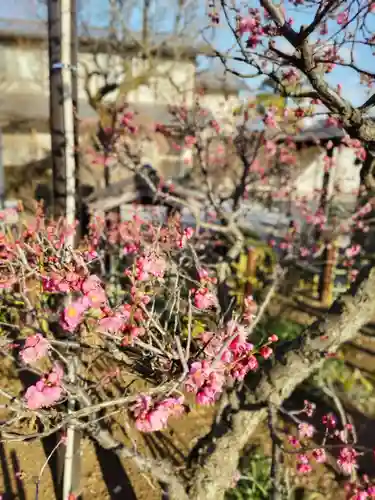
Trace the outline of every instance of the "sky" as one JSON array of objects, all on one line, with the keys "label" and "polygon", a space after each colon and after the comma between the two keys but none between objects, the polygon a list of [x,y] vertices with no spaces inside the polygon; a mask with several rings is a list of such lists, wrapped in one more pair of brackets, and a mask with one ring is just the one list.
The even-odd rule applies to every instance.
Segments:
[{"label": "sky", "polygon": [[[327,81],[335,87],[338,83],[343,84],[343,96],[347,98],[355,105],[361,105],[367,98],[364,86],[360,84],[358,76],[351,70],[344,68],[336,68],[332,74],[327,76]],[[0,0],[0,17],[12,18],[31,19],[39,18],[45,16],[45,9],[41,8],[42,0],[13,0],[6,2]],[[106,9],[108,5],[108,0],[77,0],[81,7],[80,15],[86,24],[94,26],[106,26],[107,19]],[[287,7],[289,15],[293,17],[293,28],[298,30],[301,25],[311,23],[311,12],[306,11],[303,7]],[[230,32],[225,26],[216,28],[215,45],[225,51],[233,42]],[[356,60],[366,64],[369,69],[374,65],[375,59],[370,48],[360,45],[355,52]],[[130,20],[133,30],[140,27],[140,17],[135,11]],[[278,45],[281,50],[291,50],[287,41],[279,39]],[[369,25],[375,33],[375,14],[369,14]],[[249,79],[247,84],[254,89],[260,84],[260,80]],[[329,30],[338,29],[335,18],[329,22]],[[341,56],[348,57],[349,51],[344,49]],[[158,0],[159,7],[168,0]],[[205,16],[204,8],[201,14]],[[255,0],[248,2],[254,4]]]}]

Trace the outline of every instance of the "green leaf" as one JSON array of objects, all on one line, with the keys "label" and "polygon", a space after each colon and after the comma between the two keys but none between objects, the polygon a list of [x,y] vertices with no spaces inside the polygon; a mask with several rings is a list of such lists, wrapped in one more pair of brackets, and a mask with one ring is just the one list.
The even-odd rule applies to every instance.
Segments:
[{"label": "green leaf", "polygon": [[361,372],[359,375],[359,380],[360,382],[363,386],[367,392],[372,392],[373,390],[373,385]]},{"label": "green leaf", "polygon": [[42,333],[46,334],[50,331],[49,326],[48,320],[44,319],[46,318],[42,318],[38,320],[40,321],[39,322],[40,328],[42,332]]}]

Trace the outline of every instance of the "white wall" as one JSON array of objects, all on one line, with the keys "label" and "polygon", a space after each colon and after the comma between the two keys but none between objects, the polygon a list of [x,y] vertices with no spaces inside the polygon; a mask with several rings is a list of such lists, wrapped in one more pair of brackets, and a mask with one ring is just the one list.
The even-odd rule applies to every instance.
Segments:
[{"label": "white wall", "polygon": [[[43,46],[37,48],[23,44],[12,46],[0,46],[0,85],[4,83],[3,87],[6,91],[23,92],[40,92],[47,95],[49,88],[48,48]],[[193,95],[195,72],[195,64],[191,61],[172,61],[160,60],[150,72],[151,77],[148,83],[131,92],[128,97],[129,102],[135,102],[175,104],[179,101],[186,100],[187,104],[191,105],[193,101]],[[134,58],[125,64],[123,58],[118,55],[84,53],[80,52],[78,56],[79,61],[78,68],[79,79],[78,84],[79,97],[85,100],[84,78],[86,71],[99,70],[108,73],[108,81],[120,83],[123,79],[125,72],[129,71],[136,77],[143,71],[139,59]],[[95,74],[90,80],[89,90],[93,93],[104,84],[104,78]]]},{"label": "white wall", "polygon": [[[7,91],[24,92],[48,92],[49,73],[48,68],[48,55],[47,48],[36,49],[27,45],[20,45],[18,46],[0,46],[0,82]],[[11,83],[11,88],[4,83],[8,84]]]},{"label": "white wall", "polygon": [[22,166],[29,162],[41,160],[49,153],[51,146],[51,142],[50,135],[45,133],[31,133],[29,134],[9,134],[5,133],[2,138],[3,142],[3,162],[5,167],[10,166]]},{"label": "white wall", "polygon": [[233,130],[236,122],[236,118],[233,114],[233,111],[241,105],[241,99],[236,95],[231,95],[226,97],[217,93],[212,93],[206,92],[200,99],[201,106],[208,109],[213,115],[223,129],[229,133]]},{"label": "white wall", "polygon": [[148,70],[143,61],[138,58],[133,58],[133,76],[150,73],[150,78],[147,82],[128,94],[128,98],[129,102],[144,103],[144,102],[170,105],[175,104],[185,104],[190,107],[193,103],[193,99],[196,65],[190,61],[185,61],[161,60]]},{"label": "white wall", "polygon": [[[334,186],[337,185],[341,191],[341,195],[335,194],[335,198],[339,199],[352,194],[354,189],[358,189],[360,182],[360,165],[355,165],[356,156],[354,150],[346,147],[341,147],[334,150],[335,165],[331,171],[330,180],[328,190],[328,196],[331,198],[334,193]],[[314,193],[314,189],[321,189],[322,187],[324,172],[324,163],[323,159],[327,152],[323,150],[319,156],[299,175],[295,182],[296,196],[302,196],[313,197]]]}]

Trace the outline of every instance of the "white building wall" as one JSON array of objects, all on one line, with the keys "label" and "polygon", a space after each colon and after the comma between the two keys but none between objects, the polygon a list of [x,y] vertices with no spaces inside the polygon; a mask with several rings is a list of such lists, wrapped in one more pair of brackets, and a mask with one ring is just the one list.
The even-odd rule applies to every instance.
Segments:
[{"label": "white building wall", "polygon": [[144,62],[137,58],[133,58],[133,76],[138,76],[143,74],[150,75],[148,81],[132,91],[128,95],[128,101],[136,103],[156,103],[162,105],[180,105],[184,104],[189,107],[193,105],[195,74],[196,67],[193,61],[185,61],[161,60],[148,69]]},{"label": "white building wall", "polygon": [[[332,167],[328,189],[328,196],[331,197],[334,195],[336,200],[353,195],[353,191],[359,188],[360,182],[360,165],[355,164],[356,157],[354,150],[346,147],[342,147],[334,149],[335,166]],[[324,172],[324,158],[326,151],[322,150],[321,154],[299,175],[295,182],[295,192],[297,196],[306,196],[311,199],[314,195],[314,190],[319,190],[322,188]],[[335,185],[339,188],[340,194],[335,193]]]},{"label": "white building wall", "polygon": [[241,105],[241,99],[236,95],[230,95],[227,97],[218,93],[212,93],[206,92],[200,99],[200,105],[210,111],[221,126],[223,132],[230,133],[234,128],[236,121],[236,117],[233,112]]},{"label": "white building wall", "polygon": [[3,163],[5,167],[12,166],[22,166],[30,162],[41,160],[47,156],[51,148],[51,141],[50,134],[44,133],[31,132],[28,134],[4,133],[2,138],[3,144]]},{"label": "white building wall", "polygon": [[[192,106],[195,74],[195,64],[191,61],[173,61],[161,60],[149,71],[142,69],[139,59],[126,61],[118,55],[83,53],[78,54],[78,90],[80,99],[86,99],[85,78],[86,74],[96,70],[100,72],[107,73],[108,81],[120,83],[124,80],[125,75],[130,73],[134,76],[138,76],[144,71],[149,78],[148,82],[131,91],[128,96],[129,102],[145,103],[174,104],[186,102],[188,106]],[[0,55],[0,85],[4,90],[13,92],[36,93],[49,94],[48,47],[30,47],[21,45],[12,46],[2,45]],[[106,82],[101,75],[94,75],[90,77],[89,90],[93,94]]]},{"label": "white building wall", "polygon": [[34,49],[36,48],[21,45],[11,46],[6,45],[0,47],[0,85],[7,91],[31,93],[40,92],[48,92],[49,73],[48,68],[48,53],[47,48]]}]

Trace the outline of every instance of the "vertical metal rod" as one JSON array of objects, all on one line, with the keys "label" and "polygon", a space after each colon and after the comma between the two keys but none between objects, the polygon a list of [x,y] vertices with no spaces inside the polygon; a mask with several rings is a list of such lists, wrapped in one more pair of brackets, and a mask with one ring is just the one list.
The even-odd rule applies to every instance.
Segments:
[{"label": "vertical metal rod", "polygon": [[[75,172],[75,150],[74,127],[74,113],[72,96],[72,72],[71,49],[71,0],[61,0],[61,31],[62,35],[61,48],[61,56],[63,91],[63,110],[65,130],[65,161],[66,183],[66,193],[65,216],[67,225],[72,225],[75,223],[76,209],[76,196],[75,189],[76,185]],[[69,243],[72,247],[74,244],[74,235],[72,235],[71,241]]]}]

